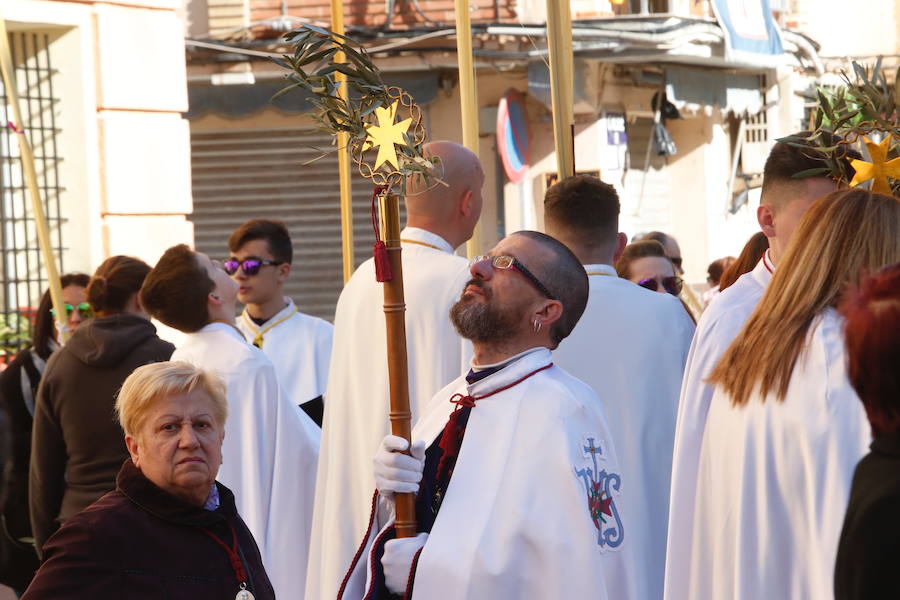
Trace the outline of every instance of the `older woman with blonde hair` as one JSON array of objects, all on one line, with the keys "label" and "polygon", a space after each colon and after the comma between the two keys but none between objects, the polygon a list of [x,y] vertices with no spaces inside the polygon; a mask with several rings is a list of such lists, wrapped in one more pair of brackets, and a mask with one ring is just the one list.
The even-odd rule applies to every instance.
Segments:
[{"label": "older woman with blonde hair", "polygon": [[118,473],[116,489],[70,519],[50,538],[44,548],[45,560],[23,598],[108,598],[194,600],[199,598],[275,599],[255,541],[236,510],[233,493],[215,479],[222,460],[221,448],[228,409],[223,384],[217,376],[183,362],[162,362],[139,367],[125,381],[115,405],[130,456]]},{"label": "older woman with blonde hair", "polygon": [[693,506],[670,506],[673,514],[694,512],[692,536],[677,543],[677,550],[690,556],[689,590],[667,589],[667,598],[795,599],[832,597],[833,571],[839,536],[854,468],[867,449],[872,436],[866,415],[847,377],[840,317],[835,308],[844,292],[868,273],[900,260],[900,203],[897,199],[859,189],[837,191],[815,202],[805,214],[762,300],[709,377],[715,388],[706,424],[699,461],[696,500]]}]

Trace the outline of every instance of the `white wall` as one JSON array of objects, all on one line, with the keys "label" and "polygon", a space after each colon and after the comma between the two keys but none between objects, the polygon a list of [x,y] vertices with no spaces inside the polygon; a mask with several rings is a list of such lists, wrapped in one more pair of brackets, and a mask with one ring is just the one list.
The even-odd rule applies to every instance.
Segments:
[{"label": "white wall", "polygon": [[65,269],[91,272],[106,256],[123,253],[137,256],[153,264],[166,247],[178,242],[192,243],[192,230],[184,215],[191,211],[189,141],[187,123],[180,117],[187,104],[182,23],[176,14],[177,0],[129,0],[128,4],[31,0],[3,0],[3,12],[11,29],[51,32],[50,59],[59,72],[53,93],[60,101],[55,114],[59,128],[60,182],[66,188],[61,198],[63,216],[69,220],[62,231],[67,248]]}]

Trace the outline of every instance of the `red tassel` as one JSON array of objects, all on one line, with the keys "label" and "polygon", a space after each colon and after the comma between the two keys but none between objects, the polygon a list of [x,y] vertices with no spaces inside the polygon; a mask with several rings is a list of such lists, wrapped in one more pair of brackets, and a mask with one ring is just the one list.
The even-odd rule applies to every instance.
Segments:
[{"label": "red tassel", "polygon": [[383,241],[379,240],[374,244],[374,261],[375,265],[376,281],[381,282],[388,282],[392,280],[393,276],[387,248]]},{"label": "red tassel", "polygon": [[462,412],[457,408],[450,416],[442,434],[439,445],[443,452],[439,462],[436,474],[436,480],[440,482],[444,478],[448,479],[451,475],[462,444],[465,428],[459,425],[459,418]]}]

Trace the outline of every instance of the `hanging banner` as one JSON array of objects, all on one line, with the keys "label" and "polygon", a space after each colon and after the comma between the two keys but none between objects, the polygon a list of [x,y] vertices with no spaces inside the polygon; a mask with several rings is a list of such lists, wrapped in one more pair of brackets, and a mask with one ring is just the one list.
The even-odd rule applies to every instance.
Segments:
[{"label": "hanging banner", "polygon": [[769,0],[713,0],[714,13],[726,36],[726,54],[737,58],[742,54],[777,56],[784,52],[778,27],[774,19]]}]

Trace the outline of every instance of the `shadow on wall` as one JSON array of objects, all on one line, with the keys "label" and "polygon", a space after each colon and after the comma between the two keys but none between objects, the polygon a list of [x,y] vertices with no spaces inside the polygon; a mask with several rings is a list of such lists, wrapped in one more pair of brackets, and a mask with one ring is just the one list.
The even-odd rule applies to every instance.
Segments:
[{"label": "shadow on wall", "polygon": [[666,126],[675,141],[678,151],[674,156],[667,157],[670,165],[676,163],[682,158],[687,156],[700,147],[711,143],[713,135],[712,130],[714,123],[718,123],[718,118],[701,116],[666,121]]}]

